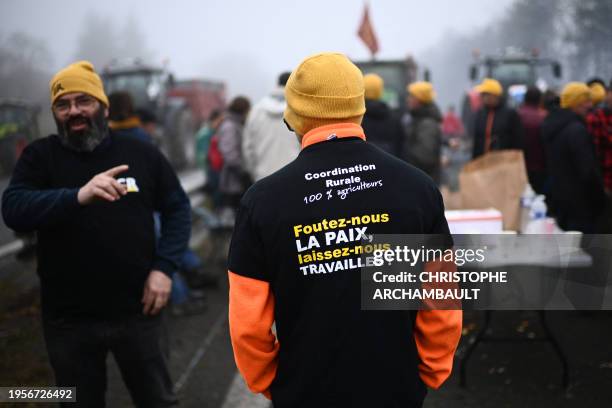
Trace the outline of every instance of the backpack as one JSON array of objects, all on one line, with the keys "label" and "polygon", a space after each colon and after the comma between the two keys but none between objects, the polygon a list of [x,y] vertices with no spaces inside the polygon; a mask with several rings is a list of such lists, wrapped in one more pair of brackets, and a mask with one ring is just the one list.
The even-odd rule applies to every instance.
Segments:
[{"label": "backpack", "polygon": [[210,169],[218,172],[222,170],[223,164],[223,158],[222,154],[219,149],[219,141],[217,135],[213,135],[210,141],[210,146],[208,152],[207,158],[208,164]]}]

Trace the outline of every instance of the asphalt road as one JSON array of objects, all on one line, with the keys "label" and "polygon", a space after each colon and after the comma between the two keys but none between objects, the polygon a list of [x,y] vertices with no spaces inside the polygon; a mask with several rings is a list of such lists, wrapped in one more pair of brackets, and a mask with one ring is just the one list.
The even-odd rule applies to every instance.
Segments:
[{"label": "asphalt road", "polygon": [[[227,233],[217,241],[206,234],[200,234],[200,253],[210,258],[209,271],[220,275],[219,287],[207,290],[207,307],[203,312],[189,316],[175,316],[167,309],[166,318],[170,342],[170,370],[182,407],[268,408],[270,404],[265,398],[250,393],[236,372],[229,336],[227,317],[227,283],[222,259],[226,251]],[[0,259],[0,386],[46,384],[53,384],[53,377],[48,363],[41,330],[39,308],[38,279],[35,272],[35,261],[20,262],[12,256]],[[107,401],[107,407],[133,407],[131,400],[112,357],[109,355],[107,362],[109,367]]]},{"label": "asphalt road", "polygon": [[[561,365],[551,346],[547,342],[524,341],[542,335],[542,330],[537,315],[532,312],[497,312],[488,334],[513,338],[511,342],[482,343],[475,351],[468,366],[468,388],[460,388],[458,381],[458,368],[440,390],[430,392],[424,408],[556,407],[604,408],[612,405],[612,312],[594,312],[584,313],[563,311],[547,313],[549,324],[567,355],[570,369],[570,388],[561,388]],[[193,235],[201,238],[194,245],[206,261],[207,268],[220,276],[220,286],[208,291],[208,308],[200,314],[179,317],[166,314],[171,346],[170,370],[182,407],[215,408],[270,408],[269,401],[249,393],[236,370],[229,339],[227,320],[227,283],[224,264],[228,235],[213,236],[197,230]],[[21,263],[10,257],[0,259],[0,386],[19,385],[46,385],[54,383],[42,339],[38,304],[38,279],[35,273],[35,261]],[[132,403],[113,360],[109,356],[107,407],[131,407]],[[456,358],[462,357],[481,324],[482,315],[473,311],[464,316],[464,333]]]},{"label": "asphalt road", "polygon": [[[548,312],[549,324],[567,355],[570,367],[570,387],[565,390],[561,387],[561,365],[550,344],[543,342],[523,341],[543,334],[535,312],[497,312],[489,334],[510,337],[521,342],[483,343],[477,348],[468,366],[468,388],[461,388],[458,383],[458,367],[441,390],[430,391],[424,408],[551,407],[603,408],[612,406],[612,314],[608,312],[568,312]],[[270,408],[269,402],[249,392],[236,372],[227,327],[227,284],[222,265],[217,262],[210,267],[222,276],[219,287],[208,291],[208,308],[203,313],[182,317],[167,315],[171,346],[170,369],[182,407],[215,408]],[[0,282],[5,286],[10,283],[12,302],[7,303],[6,292],[0,293],[0,385],[52,384],[52,376],[46,361],[37,306],[38,296],[34,262],[23,264],[10,259],[0,260]],[[132,407],[131,400],[111,357],[109,357],[107,407]],[[457,353],[457,359],[464,354],[482,320],[481,313],[466,313],[464,320],[464,335]]]},{"label": "asphalt road", "polygon": [[[0,216],[0,248],[4,245],[9,243],[15,239],[13,232],[5,226],[4,222],[2,221]],[[7,186],[10,179],[0,179],[0,196]]]}]

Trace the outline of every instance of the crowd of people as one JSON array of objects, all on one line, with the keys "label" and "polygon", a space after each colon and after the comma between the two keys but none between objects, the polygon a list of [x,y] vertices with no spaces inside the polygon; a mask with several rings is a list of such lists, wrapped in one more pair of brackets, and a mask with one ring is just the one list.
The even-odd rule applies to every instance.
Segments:
[{"label": "crowd of people", "polygon": [[[543,92],[534,85],[527,88],[521,105],[515,108],[509,105],[502,85],[496,79],[486,78],[472,91],[474,111],[469,123],[463,123],[452,105],[443,116],[436,102],[436,94],[432,84],[427,82],[414,82],[407,87],[407,112],[394,112],[383,99],[384,81],[378,74],[364,74],[364,92],[366,108],[362,123],[368,142],[424,171],[439,185],[449,182],[442,174],[450,156],[442,151],[454,151],[463,146],[471,146],[471,160],[494,150],[523,149],[529,182],[535,193],[546,195],[549,211],[563,229],[587,232],[603,232],[596,224],[607,227],[609,222],[597,223],[605,213],[608,196],[612,191],[612,137],[611,130],[612,90],[602,80],[595,78],[586,83],[570,83],[557,94],[551,90]],[[235,112],[237,103],[248,110],[244,97],[238,97],[228,106],[226,118],[206,124],[199,134],[210,133],[211,129],[218,129],[212,141],[199,146],[202,163],[206,162],[206,155],[212,156],[205,165],[211,191],[226,198],[215,202],[235,209],[239,198],[251,183],[273,173],[297,157],[299,145],[279,119],[285,107],[283,87],[290,74],[285,72],[279,77],[277,89],[260,101],[248,115],[246,111]]]},{"label": "crowd of people", "polygon": [[610,141],[612,137],[610,115],[612,104],[612,91],[602,80],[594,79],[588,83],[572,82],[565,85],[557,97],[549,92],[545,95],[536,86],[528,87],[523,102],[516,110],[505,103],[503,89],[500,83],[493,79],[486,79],[475,89],[481,94],[482,106],[476,113],[473,127],[473,159],[492,150],[511,149],[523,149],[529,182],[535,192],[546,196],[549,212],[563,230],[575,230],[587,233],[610,233],[607,210],[610,190],[609,180],[612,166]]},{"label": "crowd of people", "polygon": [[[303,226],[322,221],[342,234],[439,234],[452,246],[439,185],[442,181],[443,147],[455,148],[464,141],[470,142],[474,159],[498,149],[523,149],[531,186],[548,197],[552,213],[562,228],[596,233],[612,189],[612,82],[568,83],[562,90],[556,103],[531,86],[517,111],[506,104],[501,83],[488,77],[474,90],[480,97],[473,123],[462,123],[452,109],[442,116],[432,83],[418,81],[407,86],[407,112],[394,112],[384,101],[384,79],[375,74],[365,75],[343,54],[323,53],[306,58],[294,71],[280,74],[275,88],[253,106],[246,96],[233,97],[225,109],[213,111],[195,137],[197,161],[205,173],[212,206],[234,226],[228,261],[230,333],[236,364],[251,390],[272,399],[275,407],[388,406],[421,407],[428,388],[437,388],[449,377],[462,326],[462,310],[389,311],[380,313],[360,309],[360,276],[327,239],[331,261],[320,263],[297,257],[304,245],[325,251],[314,232],[307,238]],[[151,142],[157,119],[149,112],[136,112],[128,92],[107,94],[92,64],[82,60],[59,71],[50,81],[50,99],[58,133],[31,143],[23,152],[1,201],[4,222],[16,231],[38,233],[38,271],[41,282],[43,327],[49,357],[58,386],[77,386],[79,406],[104,407],[107,353],[113,353],[137,407],[173,406],[177,403],[168,372],[161,313],[171,299],[176,306],[190,300],[202,311],[204,286],[215,284],[217,279],[206,275],[201,259],[188,247],[191,225],[190,202],[169,162]],[[365,217],[381,221],[363,228],[340,229],[342,219]],[[455,266],[438,260],[424,266],[429,270],[451,271]]]}]

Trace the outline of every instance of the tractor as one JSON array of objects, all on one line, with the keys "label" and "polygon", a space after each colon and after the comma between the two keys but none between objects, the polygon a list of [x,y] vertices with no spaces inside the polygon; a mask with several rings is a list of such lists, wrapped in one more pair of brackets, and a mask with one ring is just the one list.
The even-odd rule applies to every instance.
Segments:
[{"label": "tractor", "polygon": [[[399,117],[406,111],[407,84],[416,81],[418,68],[414,59],[410,56],[403,60],[375,60],[359,62],[354,62],[364,74],[374,73],[383,78],[385,84],[383,96],[382,98]],[[430,76],[429,71],[425,69],[424,74],[424,79],[429,82]]]},{"label": "tractor", "polygon": [[160,130],[159,135],[152,135],[175,169],[181,170],[195,166],[195,133],[214,109],[222,109],[225,105],[225,86],[222,82],[199,79],[182,80],[177,81],[165,66],[158,67],[146,64],[137,60],[113,61],[103,69],[102,76],[107,94],[119,91],[125,91],[131,94],[136,110],[146,110],[156,115]]},{"label": "tractor", "polygon": [[[549,88],[549,81],[558,80],[562,77],[562,68],[559,62],[551,59],[539,57],[539,50],[534,50],[529,54],[514,48],[507,48],[504,53],[498,56],[488,56],[481,59],[479,51],[474,52],[474,62],[469,69],[469,77],[473,84],[486,77],[498,80],[503,87],[506,102],[509,106],[516,107],[522,103],[526,91],[529,86],[537,86],[543,91]],[[465,95],[462,107],[462,115],[464,122],[469,130],[475,113],[480,106],[480,97],[472,90]]]}]

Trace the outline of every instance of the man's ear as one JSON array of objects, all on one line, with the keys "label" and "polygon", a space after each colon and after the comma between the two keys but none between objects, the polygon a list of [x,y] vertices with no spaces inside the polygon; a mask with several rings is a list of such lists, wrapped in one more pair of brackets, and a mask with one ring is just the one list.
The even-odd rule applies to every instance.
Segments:
[{"label": "man's ear", "polygon": [[109,109],[110,108],[106,107],[104,109],[104,117],[107,118],[108,118],[109,113]]}]

